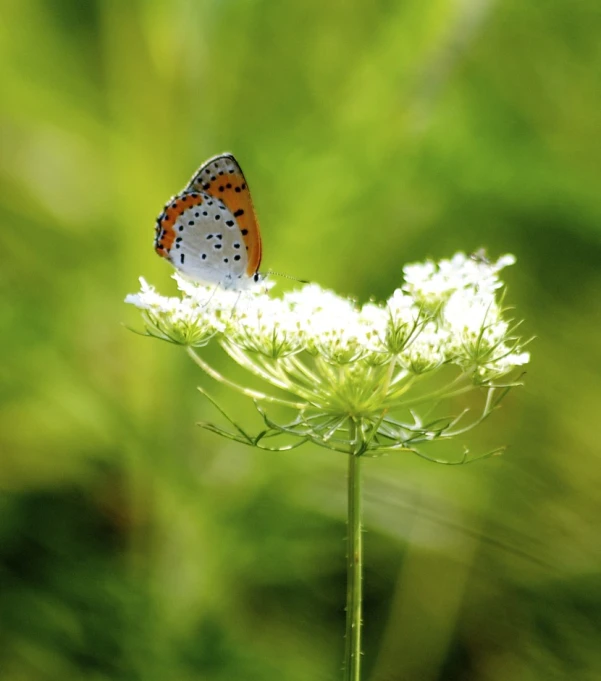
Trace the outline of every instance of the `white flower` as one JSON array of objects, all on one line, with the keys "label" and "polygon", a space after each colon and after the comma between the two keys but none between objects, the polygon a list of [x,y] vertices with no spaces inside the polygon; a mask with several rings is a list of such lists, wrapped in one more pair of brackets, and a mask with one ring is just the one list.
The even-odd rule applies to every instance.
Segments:
[{"label": "white flower", "polygon": [[323,289],[318,284],[308,284],[297,290],[285,293],[283,299],[299,316],[308,321],[312,320],[314,315],[322,316],[325,315],[331,315],[335,317],[339,317],[354,313],[355,308],[354,305],[349,299],[341,297],[329,290]]},{"label": "white flower", "polygon": [[444,299],[455,291],[471,287],[484,292],[493,293],[503,285],[497,276],[499,271],[509,265],[514,264],[515,260],[514,255],[505,255],[499,258],[495,263],[480,259],[467,256],[463,253],[457,253],[449,260],[445,259],[436,264],[431,261],[424,263],[411,264],[404,267],[405,282],[404,289],[418,300],[431,301]]},{"label": "white flower", "polygon": [[149,285],[143,277],[139,278],[141,288],[140,292],[136,294],[128,294],[125,299],[126,303],[134,305],[143,310],[153,309],[157,311],[165,311],[172,310],[179,303],[180,299],[176,298],[168,298],[157,293],[153,287]]},{"label": "white flower", "polygon": [[398,288],[389,299],[386,304],[388,315],[385,338],[385,344],[388,351],[393,355],[402,352],[411,341],[415,338],[426,319],[423,311],[412,296]]},{"label": "white flower", "polygon": [[340,364],[346,364],[362,358],[369,352],[367,341],[367,330],[361,322],[357,308],[351,300],[343,298],[314,284],[308,284],[298,291],[287,293],[284,298],[299,319],[299,323],[305,331],[306,346],[309,351],[320,355],[329,362]]},{"label": "white flower", "polygon": [[[271,297],[264,282],[242,292],[192,283],[176,274],[174,278],[182,294],[181,298],[161,296],[141,278],[141,292],[127,296],[126,301],[144,310],[148,333],[183,344],[204,345],[214,336],[227,348],[239,348],[233,355],[237,361],[242,356],[238,351],[259,353],[272,361],[305,351],[322,361],[343,367],[359,362],[376,369],[398,360],[398,366],[414,374],[420,374],[450,362],[481,378],[502,375],[527,362],[530,356],[522,351],[497,300],[502,283],[498,276],[500,269],[515,262],[513,256],[506,255],[493,262],[459,253],[449,259],[405,266],[405,285],[395,290],[384,306],[369,302],[359,309],[355,302],[311,283],[277,298]],[[353,377],[362,374],[362,370],[352,372]]]},{"label": "white flower", "polygon": [[141,291],[137,294],[130,294],[126,297],[125,302],[134,305],[144,312],[148,334],[180,344],[198,346],[206,345],[213,337],[223,329],[223,324],[215,313],[215,309],[190,297],[181,298],[160,296],[144,279],[140,277]]},{"label": "white flower", "polygon": [[299,352],[304,348],[306,340],[306,330],[302,325],[300,317],[293,310],[291,305],[284,300],[270,298],[265,294],[247,300],[241,305],[237,307],[228,323],[228,341],[246,350],[258,352],[274,359]]},{"label": "white flower", "polygon": [[[219,407],[223,415],[236,427],[230,433],[218,425],[204,424],[204,428],[246,444],[281,451],[297,444],[270,445],[274,437],[295,437],[356,456],[383,451],[413,451],[428,458],[418,447],[433,440],[454,437],[482,421],[496,406],[514,380],[497,381],[530,361],[502,304],[500,270],[514,261],[513,256],[505,256],[493,263],[460,253],[447,260],[406,266],[405,281],[384,304],[369,302],[359,308],[354,301],[312,284],[278,297],[270,296],[264,282],[243,292],[196,284],[174,275],[182,297],[162,297],[142,278],[140,291],[125,299],[142,310],[147,334],[186,346],[201,347],[215,340],[233,361],[280,392],[272,396],[231,380],[209,365],[202,353],[188,348],[188,353],[207,375],[253,400],[265,424],[256,436],[249,435]],[[425,418],[418,413],[423,402],[427,413],[443,399],[451,399],[476,387],[484,388],[485,399],[481,414],[465,425],[461,415]],[[297,412],[293,419],[279,425],[264,407],[274,403]]]},{"label": "white flower", "polygon": [[449,331],[449,348],[450,360],[468,371],[475,371],[478,376],[488,379],[505,374],[517,366],[527,363],[529,357],[528,353],[514,352],[515,339],[511,337],[510,322],[502,317],[502,311],[497,302],[493,292],[474,288],[466,288],[452,294],[443,309],[442,316],[445,325]]},{"label": "white flower", "polygon": [[368,364],[376,366],[387,363],[390,359],[390,352],[386,342],[388,326],[390,317],[389,313],[385,307],[369,302],[362,307],[358,314],[358,322],[363,330],[365,347],[365,353],[364,357]]},{"label": "white flower", "polygon": [[445,330],[441,328],[434,322],[430,322],[425,324],[403,351],[400,356],[400,360],[401,366],[403,366],[414,374],[422,374],[437,368],[446,360],[448,352],[447,346],[449,338],[449,333]]},{"label": "white flower", "polygon": [[458,290],[452,293],[441,312],[444,323],[452,333],[459,335],[467,333],[479,334],[485,326],[488,334],[495,333],[500,339],[506,334],[508,323],[501,318],[499,307],[496,302],[494,294],[468,288],[463,290]]}]

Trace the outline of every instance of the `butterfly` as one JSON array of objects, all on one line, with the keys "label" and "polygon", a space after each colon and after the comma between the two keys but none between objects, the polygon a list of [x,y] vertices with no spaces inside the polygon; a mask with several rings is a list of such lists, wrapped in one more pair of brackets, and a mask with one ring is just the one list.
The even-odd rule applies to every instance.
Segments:
[{"label": "butterfly", "polygon": [[154,247],[157,254],[166,259],[185,277],[196,282],[217,284],[225,289],[242,290],[262,280],[259,270],[262,252],[260,232],[249,189],[240,166],[232,154],[224,153],[209,159],[199,168],[185,188],[168,202],[156,222]]}]

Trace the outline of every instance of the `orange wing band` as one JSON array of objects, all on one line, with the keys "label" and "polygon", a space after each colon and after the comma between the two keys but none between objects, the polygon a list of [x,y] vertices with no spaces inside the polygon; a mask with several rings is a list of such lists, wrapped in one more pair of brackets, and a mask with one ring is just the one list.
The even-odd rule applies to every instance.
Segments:
[{"label": "orange wing band", "polygon": [[176,223],[181,214],[187,209],[194,206],[201,205],[203,201],[202,197],[196,193],[189,193],[175,197],[170,203],[166,205],[164,210],[157,220],[156,229],[155,250],[161,257],[168,257],[171,249],[176,238]]}]

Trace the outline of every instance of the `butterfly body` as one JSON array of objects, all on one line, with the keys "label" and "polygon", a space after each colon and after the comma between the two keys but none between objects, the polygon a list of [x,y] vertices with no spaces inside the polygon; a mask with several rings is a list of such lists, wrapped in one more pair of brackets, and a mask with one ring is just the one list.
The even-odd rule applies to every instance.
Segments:
[{"label": "butterfly body", "polygon": [[262,251],[259,228],[247,183],[239,165],[231,154],[222,154],[206,161],[194,175],[184,190],[169,201],[157,219],[155,242],[155,251],[170,262],[181,274],[194,281],[217,284],[227,289],[243,289],[260,280],[259,269]]}]

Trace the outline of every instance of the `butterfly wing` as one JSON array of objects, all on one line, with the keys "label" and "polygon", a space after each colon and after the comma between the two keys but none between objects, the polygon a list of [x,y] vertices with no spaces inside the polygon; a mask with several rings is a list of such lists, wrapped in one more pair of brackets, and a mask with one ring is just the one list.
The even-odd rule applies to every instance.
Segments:
[{"label": "butterfly wing", "polygon": [[192,280],[218,284],[225,288],[243,288],[245,275],[248,268],[248,252],[236,219],[223,201],[203,191],[185,191],[169,201],[156,222],[155,250],[158,254],[170,261],[177,270]]},{"label": "butterfly wing", "polygon": [[235,219],[240,230],[244,244],[247,248],[246,275],[252,277],[259,269],[262,253],[262,247],[259,227],[248,186],[242,170],[232,154],[226,153],[214,157],[205,162],[190,181],[184,192],[195,193],[204,192],[223,202]]}]

